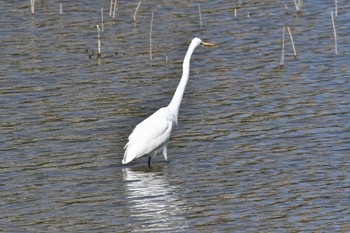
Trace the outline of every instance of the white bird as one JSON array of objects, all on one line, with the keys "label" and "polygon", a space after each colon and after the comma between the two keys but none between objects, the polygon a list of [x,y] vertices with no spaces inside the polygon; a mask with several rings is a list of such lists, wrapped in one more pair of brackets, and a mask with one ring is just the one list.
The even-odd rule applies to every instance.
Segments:
[{"label": "white bird", "polygon": [[124,146],[125,152],[122,162],[123,164],[127,164],[136,158],[138,158],[144,155],[149,155],[148,164],[149,167],[151,162],[151,157],[161,152],[168,163],[167,152],[167,146],[170,135],[173,128],[177,123],[178,113],[183,96],[189,77],[190,63],[190,59],[196,47],[200,45],[209,46],[215,46],[215,44],[204,42],[198,38],[194,38],[191,43],[185,56],[183,63],[183,73],[180,82],[170,103],[167,107],[161,108],[137,125],[128,138],[128,143]]}]

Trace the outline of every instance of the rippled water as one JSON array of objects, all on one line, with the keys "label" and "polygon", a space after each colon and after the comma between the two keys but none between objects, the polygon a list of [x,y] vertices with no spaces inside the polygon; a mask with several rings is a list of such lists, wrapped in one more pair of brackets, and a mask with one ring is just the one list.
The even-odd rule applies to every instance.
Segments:
[{"label": "rippled water", "polygon": [[[63,15],[59,16],[59,1],[44,1],[36,2],[36,14],[32,17],[27,1],[1,1],[0,22],[0,133],[0,232],[222,232],[226,231],[263,232],[297,232],[301,231],[346,232],[350,231],[350,176],[349,172],[350,130],[349,82],[350,46],[350,7],[347,1],[338,1],[338,15],[336,19],[339,55],[335,55],[330,11],[334,10],[333,1],[304,1],[301,15],[296,15],[293,1],[201,1],[203,30],[200,30],[197,1],[143,1],[138,11],[136,24],[131,20],[138,1],[119,1],[116,19],[108,19],[109,1],[78,1],[63,2]],[[214,48],[198,48],[192,58],[191,75],[180,111],[179,124],[174,131],[168,149],[170,163],[166,164],[161,156],[156,158],[151,168],[147,168],[147,157],[142,158],[126,166],[122,166],[123,148],[134,126],[160,107],[168,104],[180,79],[182,60],[191,39],[196,36],[219,45]],[[289,37],[286,33],[286,54],[284,71],[280,70],[282,25],[291,26],[298,56],[294,58]],[[90,57],[97,44],[96,24],[100,24],[100,8],[105,8],[105,22],[102,37],[102,58]],[[153,35],[153,60],[149,61],[149,33],[152,10],[154,14]],[[233,16],[237,7],[237,18]]]}]

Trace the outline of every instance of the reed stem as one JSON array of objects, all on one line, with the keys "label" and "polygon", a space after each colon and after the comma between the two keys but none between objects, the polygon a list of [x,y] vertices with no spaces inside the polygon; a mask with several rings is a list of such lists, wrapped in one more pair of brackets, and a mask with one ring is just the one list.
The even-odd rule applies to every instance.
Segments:
[{"label": "reed stem", "polygon": [[297,55],[294,43],[293,37],[290,29],[288,25],[287,29],[289,33],[292,44],[293,50],[293,52],[296,59]]},{"label": "reed stem", "polygon": [[337,7],[338,9],[337,4],[337,0],[335,0],[335,15],[337,18],[338,14],[338,10]]},{"label": "reed stem", "polygon": [[63,14],[62,3],[60,3],[60,15],[62,15]]},{"label": "reed stem", "polygon": [[113,18],[114,20],[115,16],[117,9],[117,0],[114,1],[113,14]]},{"label": "reed stem", "polygon": [[109,18],[113,17],[112,16],[113,4],[113,0],[110,1],[110,5]]},{"label": "reed stem", "polygon": [[150,32],[150,61],[152,61],[152,34],[153,22],[154,12],[152,11],[151,21]]},{"label": "reed stem", "polygon": [[297,13],[298,14],[302,13],[301,12],[302,4],[302,0],[298,0],[298,3],[297,0],[294,0],[295,6]]},{"label": "reed stem", "polygon": [[197,0],[199,14],[200,24],[200,28],[202,31],[202,20],[201,11],[200,4]]},{"label": "reed stem", "polygon": [[105,9],[101,8],[101,31],[104,32],[104,13],[103,15],[104,10]]},{"label": "reed stem", "polygon": [[99,25],[95,25],[97,26],[98,40],[98,54],[97,55],[99,59],[101,56],[101,42],[100,29]]},{"label": "reed stem", "polygon": [[133,17],[134,22],[136,22],[136,15],[140,5],[142,1],[139,1],[139,2],[135,10]]},{"label": "reed stem", "polygon": [[30,0],[31,10],[31,12],[34,16],[35,12],[35,0]]},{"label": "reed stem", "polygon": [[333,11],[331,11],[332,22],[334,35],[335,47],[335,54],[337,55],[338,52],[336,51],[338,51],[337,46],[337,36],[335,22],[334,18]]},{"label": "reed stem", "polygon": [[284,53],[285,41],[284,43],[285,39],[285,26],[283,26],[283,30],[282,45],[282,52],[280,64],[280,68],[283,69],[284,67]]}]

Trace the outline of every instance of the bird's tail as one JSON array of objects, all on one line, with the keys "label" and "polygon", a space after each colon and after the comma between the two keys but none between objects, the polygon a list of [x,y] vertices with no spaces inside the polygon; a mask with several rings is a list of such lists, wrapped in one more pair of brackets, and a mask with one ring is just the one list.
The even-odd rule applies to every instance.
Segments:
[{"label": "bird's tail", "polygon": [[136,158],[136,154],[132,149],[129,144],[126,144],[124,148],[125,150],[124,157],[122,161],[123,164],[126,164],[130,162]]}]

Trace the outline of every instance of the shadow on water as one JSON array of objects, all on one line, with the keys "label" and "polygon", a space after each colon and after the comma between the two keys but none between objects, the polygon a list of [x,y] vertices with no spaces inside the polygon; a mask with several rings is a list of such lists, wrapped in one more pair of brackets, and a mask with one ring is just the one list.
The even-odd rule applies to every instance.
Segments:
[{"label": "shadow on water", "polygon": [[173,232],[182,231],[188,228],[184,214],[187,208],[176,193],[177,187],[169,184],[167,178],[163,173],[164,169],[163,165],[150,168],[123,168],[123,180],[126,191],[127,201],[130,205],[130,216],[134,232],[142,232],[146,229],[152,231],[158,231],[160,230]]}]

